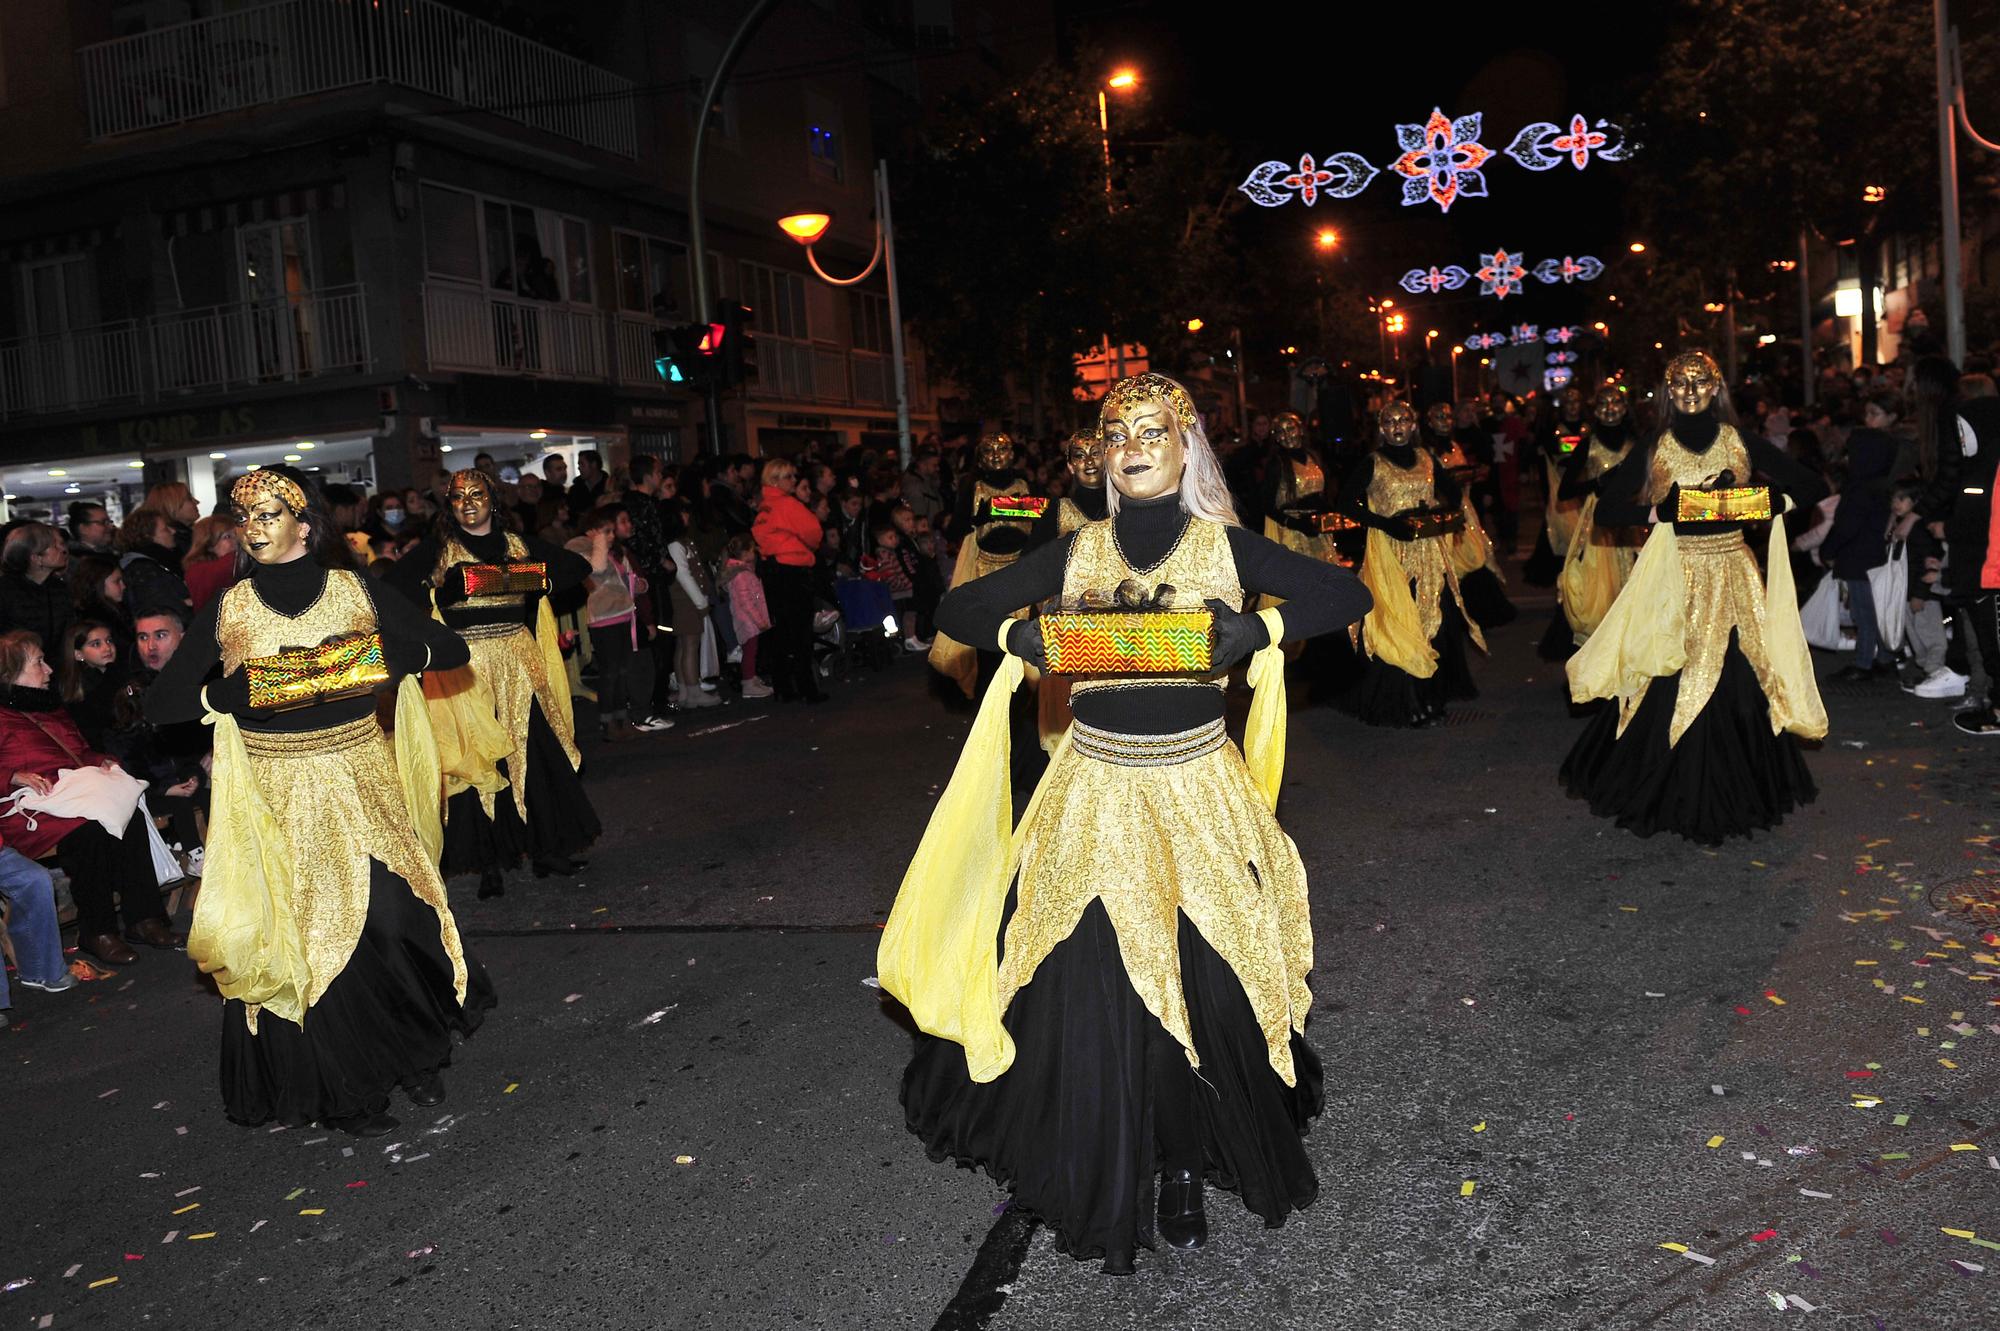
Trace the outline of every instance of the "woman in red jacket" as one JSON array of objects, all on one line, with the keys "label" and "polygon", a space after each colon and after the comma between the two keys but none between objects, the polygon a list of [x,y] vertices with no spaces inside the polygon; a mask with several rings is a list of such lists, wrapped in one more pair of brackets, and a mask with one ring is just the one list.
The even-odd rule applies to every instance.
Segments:
[{"label": "woman in red jacket", "polygon": [[825,701],[811,658],[813,607],[811,578],[822,536],[822,525],[793,493],[798,471],[789,460],[772,459],[763,464],[762,499],[751,530],[763,562],[761,570],[772,627],[767,633],[771,682],[781,700]]},{"label": "woman in red jacket", "polygon": [[[8,846],[33,860],[55,855],[69,879],[77,910],[80,948],[101,961],[119,966],[139,960],[125,940],[160,948],[179,948],[186,940],[170,926],[160,895],[145,828],[143,806],[134,812],[121,837],[113,837],[95,820],[11,811],[0,822]],[[53,675],[38,637],[29,631],[0,633],[0,763],[0,772],[10,773],[9,786],[47,794],[65,768],[117,767],[116,760],[90,748],[51,684]],[[116,925],[120,898],[127,926],[122,940]]]}]

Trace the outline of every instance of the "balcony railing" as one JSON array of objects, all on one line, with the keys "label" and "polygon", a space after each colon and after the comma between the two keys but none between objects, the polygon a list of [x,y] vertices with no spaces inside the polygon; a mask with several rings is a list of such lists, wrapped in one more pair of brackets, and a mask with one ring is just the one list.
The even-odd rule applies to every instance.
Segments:
[{"label": "balcony railing", "polygon": [[614,315],[615,362],[617,383],[627,386],[661,385],[661,380],[655,367],[656,353],[654,334],[665,325],[656,320],[626,313]]},{"label": "balcony railing", "polygon": [[367,332],[365,295],[359,287],[343,287],[269,301],[244,302],[169,313],[51,336],[0,342],[0,419],[57,414],[131,403],[150,403],[231,390],[367,372],[373,367]]},{"label": "balcony railing", "polygon": [[486,111],[573,141],[631,158],[637,155],[636,118],[631,81],[431,0],[397,0],[392,4],[347,3],[340,0],[280,0],[273,4],[174,25],[79,49],[89,138],[100,140],[364,84],[391,83]]},{"label": "balcony railing", "polygon": [[474,289],[432,284],[425,288],[426,326],[430,366],[439,369],[513,374],[556,379],[605,380],[608,376],[603,313],[491,295]]}]

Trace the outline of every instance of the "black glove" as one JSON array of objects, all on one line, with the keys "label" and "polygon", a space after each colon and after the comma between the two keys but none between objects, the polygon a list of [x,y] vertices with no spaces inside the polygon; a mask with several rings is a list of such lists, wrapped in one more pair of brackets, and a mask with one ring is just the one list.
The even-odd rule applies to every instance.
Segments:
[{"label": "black glove", "polygon": [[1387,535],[1400,542],[1412,542],[1418,537],[1416,527],[1410,515],[1419,510],[1408,511],[1382,519],[1382,528]]},{"label": "black glove", "polygon": [[1215,671],[1227,670],[1270,642],[1268,629],[1258,616],[1234,610],[1221,600],[1211,599],[1204,603],[1212,613],[1214,621],[1214,641],[1211,668]]},{"label": "black glove", "polygon": [[249,684],[247,670],[240,668],[205,686],[204,693],[208,707],[215,711],[232,716],[253,716],[261,713],[249,705]]},{"label": "black glove", "polygon": [[1671,484],[1667,493],[1656,506],[1656,513],[1660,522],[1671,523],[1676,522],[1679,509],[1679,496],[1681,488],[1677,482]]},{"label": "black glove", "polygon": [[1008,652],[1043,671],[1048,668],[1041,627],[1037,619],[1018,620],[1008,632],[1007,639]]},{"label": "black glove", "polygon": [[419,638],[405,638],[400,635],[392,636],[385,634],[383,638],[383,655],[385,664],[393,675],[399,676],[421,672],[428,667],[431,656],[429,645]]},{"label": "black glove", "polygon": [[462,602],[468,598],[464,580],[464,565],[458,564],[451,567],[435,590],[435,597],[437,604],[441,608]]}]

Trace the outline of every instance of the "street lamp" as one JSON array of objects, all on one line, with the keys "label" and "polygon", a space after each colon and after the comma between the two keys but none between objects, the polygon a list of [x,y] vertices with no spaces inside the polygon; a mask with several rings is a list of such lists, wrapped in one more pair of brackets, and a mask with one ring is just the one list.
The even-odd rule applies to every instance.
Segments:
[{"label": "street lamp", "polygon": [[1189,333],[1199,333],[1205,325],[1204,321],[1197,317],[1186,320],[1186,328]]},{"label": "street lamp", "polygon": [[824,212],[800,212],[778,219],[777,225],[789,237],[805,248],[808,262],[814,273],[828,284],[841,287],[854,286],[867,279],[879,263],[884,261],[896,396],[900,460],[904,471],[912,465],[912,448],[903,321],[901,317],[890,198],[885,161],[879,161],[874,173],[875,211],[875,249],[863,271],[845,280],[828,275],[819,265],[813,247],[831,225],[832,215]]},{"label": "street lamp", "polygon": [[1331,250],[1338,246],[1340,239],[1338,231],[1330,226],[1319,230],[1316,236],[1316,243],[1321,250]]},{"label": "street lamp", "polygon": [[1108,107],[1106,89],[1126,91],[1137,86],[1139,81],[1136,71],[1125,67],[1115,72],[1097,92],[1102,147],[1105,175],[1105,187],[1108,207],[1112,196],[1112,163],[1108,132]]},{"label": "street lamp", "polygon": [[1642,254],[1646,252],[1647,248],[1646,243],[1635,241],[1628,246],[1629,251],[1634,254]]}]

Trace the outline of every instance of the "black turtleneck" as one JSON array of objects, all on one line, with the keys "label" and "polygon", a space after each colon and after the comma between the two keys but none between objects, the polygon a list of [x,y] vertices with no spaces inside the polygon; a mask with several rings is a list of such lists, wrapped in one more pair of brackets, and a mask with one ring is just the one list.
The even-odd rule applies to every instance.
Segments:
[{"label": "black turtleneck", "polygon": [[[1414,443],[1400,446],[1383,444],[1377,450],[1362,457],[1343,483],[1335,507],[1366,526],[1378,528],[1394,535],[1403,529],[1393,520],[1398,514],[1376,514],[1368,504],[1367,492],[1372,482],[1375,460],[1378,455],[1398,469],[1407,470],[1417,465],[1419,447]],[[1448,468],[1438,465],[1433,470],[1433,484],[1438,511],[1456,511],[1461,505],[1461,492],[1456,478]]]},{"label": "black turtleneck", "polygon": [[[1258,592],[1283,598],[1284,640],[1294,641],[1343,628],[1364,616],[1372,601],[1352,572],[1293,551],[1235,525],[1226,535],[1247,606]],[[935,622],[948,636],[983,650],[996,650],[1000,626],[1015,611],[1061,595],[1073,534],[1032,551],[1008,567],[953,589],[939,605]],[[1221,690],[1162,685],[1086,692],[1073,698],[1074,714],[1088,725],[1127,734],[1167,734],[1205,724],[1223,714]],[[1122,499],[1114,521],[1119,547],[1140,575],[1165,561],[1190,520],[1176,494],[1150,500]],[[1268,644],[1260,623],[1255,629],[1255,646]]]},{"label": "black turtleneck", "polygon": [[[1599,480],[1597,522],[1611,526],[1640,526],[1651,521],[1653,504],[1645,498],[1649,490],[1654,447],[1634,447],[1622,462]],[[1760,435],[1739,432],[1749,455],[1753,476],[1732,476],[1728,484],[1742,486],[1753,484],[1758,476],[1803,509],[1813,506],[1826,496],[1824,481]],[[1690,415],[1672,411],[1668,425],[1678,443],[1696,453],[1706,452],[1719,439],[1723,420],[1713,403],[1707,410]],[[1743,529],[1742,523],[1677,524],[1676,531],[1688,534],[1716,534]]]},{"label": "black turtleneck", "polygon": [[1588,477],[1588,456],[1590,446],[1594,441],[1614,450],[1623,447],[1630,433],[1629,418],[1614,425],[1594,422],[1588,427],[1585,438],[1571,454],[1564,458],[1559,483],[1558,498],[1562,500],[1579,500],[1597,491],[1603,477],[1593,480]]},{"label": "black turtleneck", "polygon": [[[436,571],[442,544],[439,538],[431,535],[405,553],[383,581],[402,594],[427,615],[431,609],[432,576]],[[552,593],[563,593],[581,585],[591,572],[590,562],[580,555],[531,535],[522,535],[528,561],[547,563]],[[461,602],[442,605],[439,612],[448,625],[459,630],[478,625],[513,623],[533,627],[539,596],[523,596],[518,604],[474,608]],[[509,562],[506,534],[496,525],[484,535],[474,535],[454,527],[454,537],[478,562],[495,564]]]},{"label": "black turtleneck", "polygon": [[[204,714],[200,691],[218,669],[221,659],[216,633],[222,596],[207,604],[145,696],[146,717],[157,726],[197,720]],[[362,580],[373,601],[388,667],[398,675],[429,668],[453,669],[470,661],[470,650],[458,635],[363,575]],[[273,565],[253,563],[247,580],[262,611],[293,619],[312,607],[324,589],[327,570],[309,557]],[[278,712],[235,711],[244,729],[292,732],[315,730],[348,723],[375,711],[375,698],[362,696]],[[313,646],[301,642],[286,646]]]},{"label": "black turtleneck", "polygon": [[[1109,515],[1105,486],[1089,487],[1078,485],[1067,496],[1088,521],[1100,521]],[[1052,501],[1041,518],[1037,519],[1029,544],[1031,548],[1038,548],[1059,540],[1063,534],[1060,524],[1060,502]]]}]

